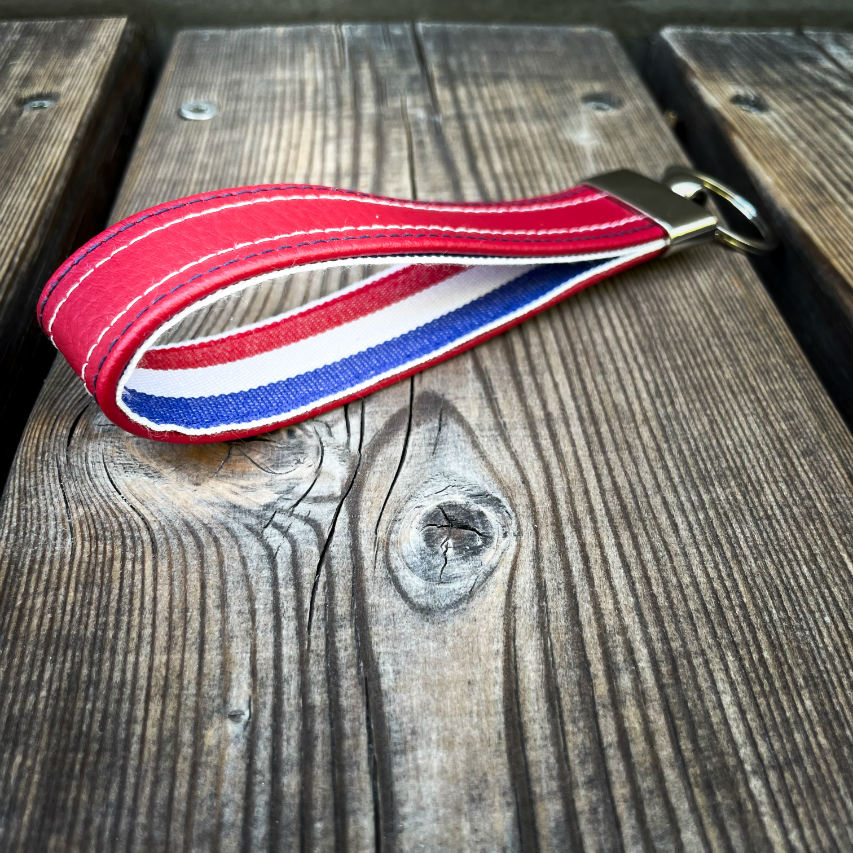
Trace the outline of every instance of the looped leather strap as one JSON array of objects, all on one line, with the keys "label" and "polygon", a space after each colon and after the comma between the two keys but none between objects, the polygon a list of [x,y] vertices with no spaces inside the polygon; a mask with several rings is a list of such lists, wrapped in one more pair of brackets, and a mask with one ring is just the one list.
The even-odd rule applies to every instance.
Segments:
[{"label": "looped leather strap", "polygon": [[[547,197],[489,204],[424,202],[385,198],[321,186],[269,185],[210,192],[159,205],[119,222],[78,250],[50,279],[38,303],[38,320],[111,420],[139,436],[178,442],[214,441],[251,435],[298,421],[368,393],[469,348],[595,281],[666,250],[667,232],[648,216],[601,190],[585,185]],[[333,294],[276,317],[209,337],[158,345],[157,337],[192,313],[269,277],[313,267],[364,263],[393,264],[391,268]]]}]

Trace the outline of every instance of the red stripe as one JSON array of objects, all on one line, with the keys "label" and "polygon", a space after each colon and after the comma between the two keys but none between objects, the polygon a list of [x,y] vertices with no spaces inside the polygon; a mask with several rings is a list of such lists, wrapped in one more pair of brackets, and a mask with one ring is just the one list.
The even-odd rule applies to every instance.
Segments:
[{"label": "red stripe", "polygon": [[173,370],[195,368],[231,362],[273,350],[356,320],[426,289],[466,269],[466,266],[446,264],[407,266],[367,285],[342,292],[339,296],[259,328],[248,329],[226,337],[174,347],[150,349],[140,361],[139,368],[155,370]]}]

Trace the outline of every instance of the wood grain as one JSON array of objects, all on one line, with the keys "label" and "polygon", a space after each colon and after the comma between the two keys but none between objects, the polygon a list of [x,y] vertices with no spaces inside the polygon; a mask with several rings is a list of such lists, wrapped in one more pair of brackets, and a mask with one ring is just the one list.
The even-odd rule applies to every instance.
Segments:
[{"label": "wood grain", "polygon": [[681,118],[689,150],[704,167],[731,176],[760,195],[783,238],[783,250],[759,268],[770,283],[771,291],[849,423],[853,425],[853,202],[850,191],[853,177],[853,35],[818,31],[797,32],[782,30],[752,31],[668,28],[658,37],[650,66],[651,78],[661,98]]},{"label": "wood grain", "polygon": [[[133,27],[123,18],[83,20],[0,22],[0,372],[0,411],[4,412],[5,439],[0,447],[0,484],[4,480],[24,424],[55,352],[38,329],[34,318],[37,297],[47,276],[81,242],[98,229],[113,199],[130,140],[126,132],[137,124],[146,80],[141,47]],[[41,109],[32,109],[34,102],[48,105]]]},{"label": "wood grain", "polygon": [[[496,849],[662,847],[680,849],[844,848],[853,842],[851,790],[851,587],[853,442],[745,260],[708,246],[597,286],[461,357],[313,421],[250,441],[192,447],[157,444],[123,434],[99,415],[65,365],[53,369],[27,429],[3,508],[0,583],[0,841],[4,847]],[[188,32],[178,36],[128,172],[115,217],[171,196],[257,180],[315,181],[419,198],[502,198],[558,189],[602,168],[634,164],[653,174],[680,153],[613,37],[599,30],[389,25]],[[252,295],[209,323],[238,322],[341,286],[339,270]],[[180,122],[177,107],[188,97],[213,98],[220,114],[210,122]]]}]

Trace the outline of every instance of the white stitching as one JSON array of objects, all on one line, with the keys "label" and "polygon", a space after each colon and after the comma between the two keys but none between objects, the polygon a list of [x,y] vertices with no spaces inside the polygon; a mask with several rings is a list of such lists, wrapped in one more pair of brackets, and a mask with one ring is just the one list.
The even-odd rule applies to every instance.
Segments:
[{"label": "white stitching", "polygon": [[[176,276],[205,261],[237,250],[271,241],[314,234],[356,230],[395,229],[410,227],[409,225],[381,225],[346,226],[285,233],[236,244],[193,260],[180,268],[173,270],[166,276],[137,295],[115,316],[101,332],[87,353],[81,371],[81,377],[85,383],[85,374],[92,354],[107,332],[140,300]],[[451,226],[418,226],[426,229],[468,233],[530,235],[566,234],[619,227],[645,218],[641,216],[636,215],[611,222],[592,225],[576,226],[564,229],[517,230],[495,230],[462,228]]]},{"label": "white stitching", "polygon": [[519,212],[533,212],[541,210],[556,210],[602,199],[606,195],[599,193],[594,195],[568,199],[551,204],[547,203],[522,207],[488,207],[490,208],[432,206],[420,205],[399,201],[335,195],[316,195],[254,197],[250,200],[204,209],[170,221],[150,230],[119,246],[110,254],[96,263],[71,286],[60,301],[45,329],[52,342],[56,344],[51,332],[60,309],[75,289],[96,269],[120,252],[146,237],[184,221],[225,210],[262,203],[282,201],[309,200],[349,201],[416,210],[425,210],[441,212],[488,213]]}]

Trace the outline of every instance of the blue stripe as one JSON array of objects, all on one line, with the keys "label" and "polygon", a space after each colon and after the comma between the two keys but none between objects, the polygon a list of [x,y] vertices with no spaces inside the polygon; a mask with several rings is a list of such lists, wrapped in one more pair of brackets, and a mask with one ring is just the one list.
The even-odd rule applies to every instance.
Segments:
[{"label": "blue stripe", "polygon": [[606,258],[589,261],[543,265],[443,316],[388,341],[306,373],[253,389],[200,398],[162,397],[127,389],[123,392],[123,401],[130,410],[156,424],[172,424],[195,429],[235,425],[280,416],[328,397],[342,395],[351,388],[404,364],[427,358],[434,352],[516,311],[611,260]]}]

